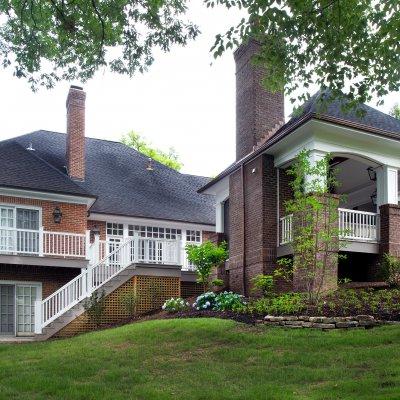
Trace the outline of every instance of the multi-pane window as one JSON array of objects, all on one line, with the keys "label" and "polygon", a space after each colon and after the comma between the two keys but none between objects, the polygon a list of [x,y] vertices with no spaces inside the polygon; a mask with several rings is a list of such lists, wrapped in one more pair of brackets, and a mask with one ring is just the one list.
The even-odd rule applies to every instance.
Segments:
[{"label": "multi-pane window", "polygon": [[152,238],[169,239],[178,239],[181,234],[181,230],[179,229],[168,228],[158,227],[143,226],[133,225],[128,225],[128,235],[132,237],[136,231],[140,237]]},{"label": "multi-pane window", "polygon": [[19,229],[38,230],[39,228],[39,211],[37,210],[25,209],[17,209],[17,228]]},{"label": "multi-pane window", "polygon": [[186,230],[186,241],[189,242],[196,243],[200,243],[201,241],[201,232],[196,230]]},{"label": "multi-pane window", "polygon": [[123,224],[115,223],[107,223],[107,235],[118,236],[123,236]]}]

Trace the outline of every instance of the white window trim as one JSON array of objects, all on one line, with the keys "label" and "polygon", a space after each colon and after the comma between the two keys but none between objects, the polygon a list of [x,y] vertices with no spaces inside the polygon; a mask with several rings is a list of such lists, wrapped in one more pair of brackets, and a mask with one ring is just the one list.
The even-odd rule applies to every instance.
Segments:
[{"label": "white window trim", "polygon": [[[5,207],[12,208],[16,211],[18,209],[20,209],[35,210],[39,212],[39,231],[43,226],[43,221],[42,216],[43,212],[42,211],[42,207],[38,206],[34,206],[21,204],[9,203],[0,203],[0,207]],[[14,224],[15,226],[11,229],[17,229],[16,226],[16,214],[15,212],[14,219]]]}]

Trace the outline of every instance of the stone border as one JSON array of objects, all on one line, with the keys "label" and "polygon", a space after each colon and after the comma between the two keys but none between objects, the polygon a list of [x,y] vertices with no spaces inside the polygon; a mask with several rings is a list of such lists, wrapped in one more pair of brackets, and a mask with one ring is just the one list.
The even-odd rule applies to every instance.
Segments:
[{"label": "stone border", "polygon": [[376,320],[373,316],[367,315],[362,315],[343,317],[306,316],[278,316],[266,315],[263,320],[257,320],[257,323],[272,326],[282,326],[290,328],[310,328],[326,330],[333,329],[366,328],[365,329],[384,324],[400,324],[400,321],[390,321]]}]

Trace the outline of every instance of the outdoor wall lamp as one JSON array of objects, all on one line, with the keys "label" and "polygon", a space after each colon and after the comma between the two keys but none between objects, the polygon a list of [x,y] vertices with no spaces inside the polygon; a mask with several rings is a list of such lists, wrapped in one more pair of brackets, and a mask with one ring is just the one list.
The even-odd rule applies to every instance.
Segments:
[{"label": "outdoor wall lamp", "polygon": [[100,231],[98,227],[97,226],[97,225],[93,227],[91,231],[91,232],[94,236],[98,236],[100,235]]},{"label": "outdoor wall lamp", "polygon": [[54,210],[52,216],[53,214],[53,219],[55,223],[61,223],[62,218],[62,214],[61,210],[57,205]]},{"label": "outdoor wall lamp", "polygon": [[376,173],[376,172],[373,167],[368,167],[367,170],[369,177],[371,181],[376,181],[377,178]]},{"label": "outdoor wall lamp", "polygon": [[373,206],[376,206],[377,204],[377,191],[375,190],[371,196],[371,198],[370,196]]}]

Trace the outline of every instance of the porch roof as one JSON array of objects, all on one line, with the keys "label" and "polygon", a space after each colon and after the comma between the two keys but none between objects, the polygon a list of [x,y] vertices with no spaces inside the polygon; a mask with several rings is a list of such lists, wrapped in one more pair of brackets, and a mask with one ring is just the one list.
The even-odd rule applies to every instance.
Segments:
[{"label": "porch roof", "polygon": [[199,189],[199,193],[204,192],[218,182],[238,169],[243,165],[256,157],[299,127],[311,119],[315,119],[364,131],[374,134],[391,138],[400,141],[400,120],[362,103],[357,109],[346,112],[342,106],[345,102],[345,99],[329,99],[330,95],[329,92],[323,92],[319,91],[307,101],[291,119],[277,130],[273,136],[260,146],[244,157],[230,165],[212,180]]}]

